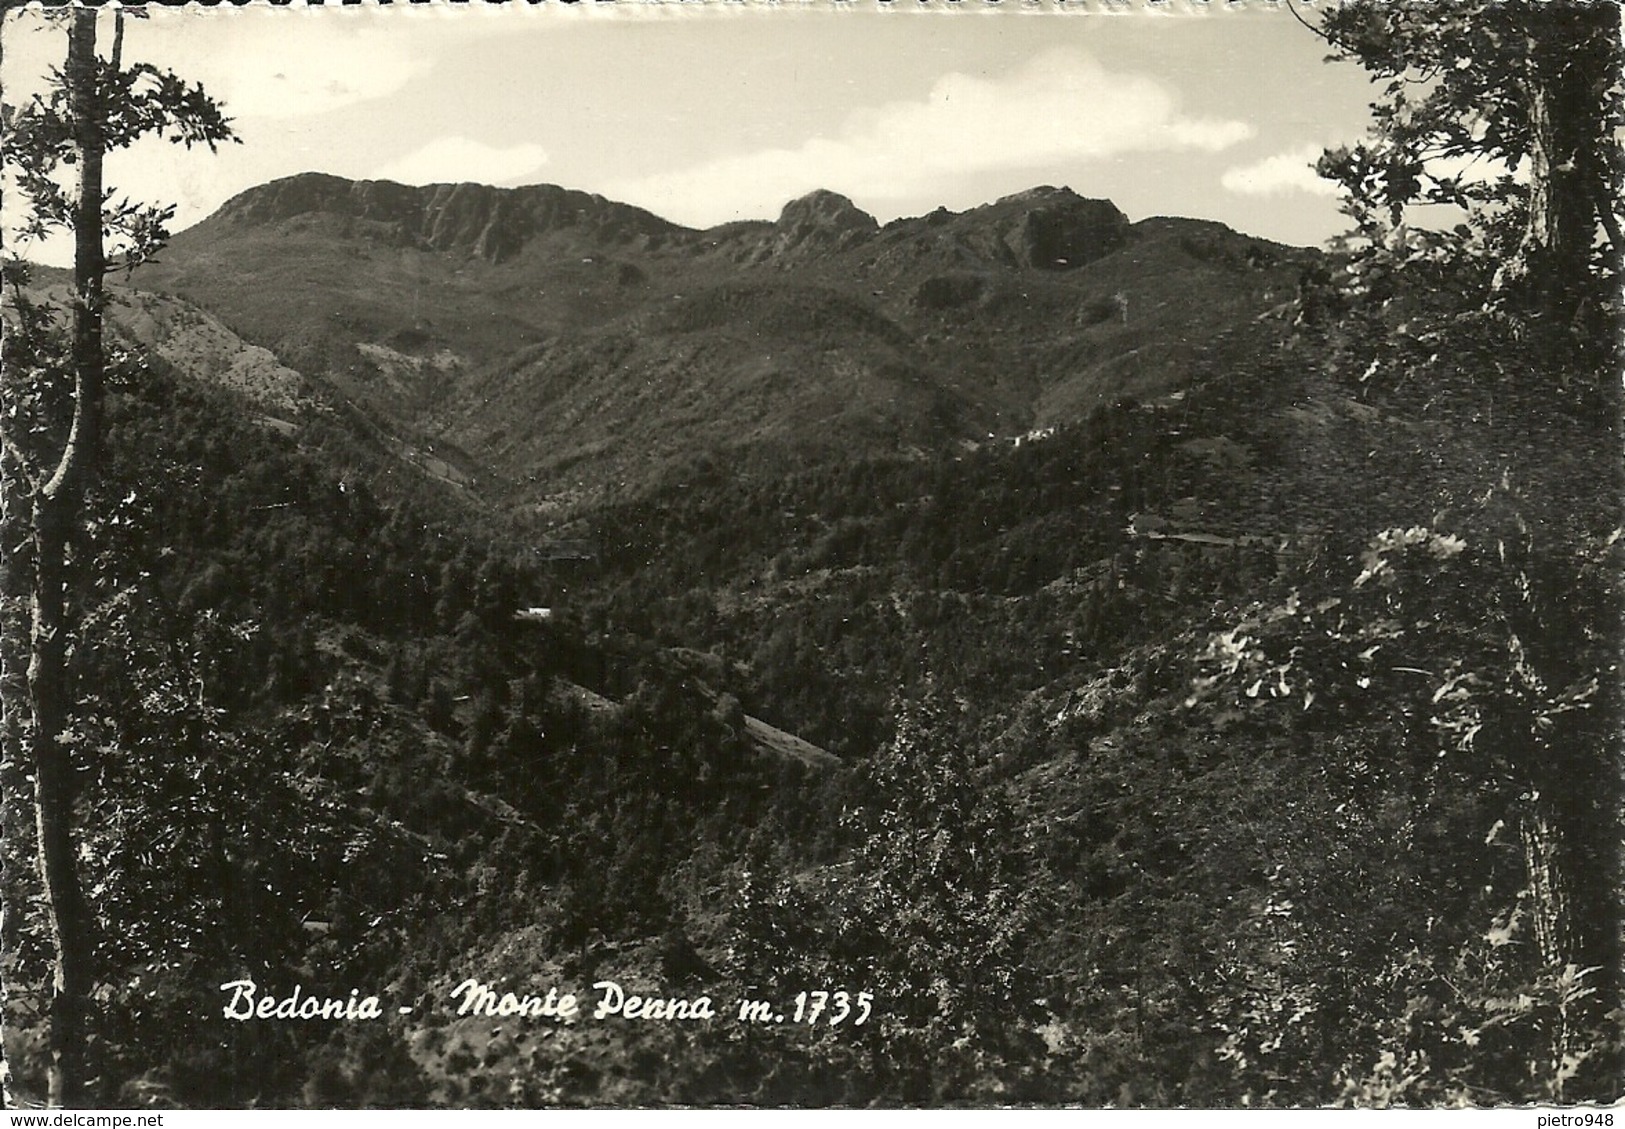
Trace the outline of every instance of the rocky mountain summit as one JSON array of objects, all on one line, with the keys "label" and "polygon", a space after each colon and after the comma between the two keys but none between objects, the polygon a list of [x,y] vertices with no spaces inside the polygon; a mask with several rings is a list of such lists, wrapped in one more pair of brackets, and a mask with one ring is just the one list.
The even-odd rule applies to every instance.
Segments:
[{"label": "rocky mountain summit", "polygon": [[878,233],[880,226],[874,217],[858,208],[845,196],[826,190],[816,190],[785,205],[774,227],[773,254],[781,258],[792,255],[806,256],[847,250],[865,242]]},{"label": "rocky mountain summit", "polygon": [[246,191],[231,199],[210,219],[225,225],[271,226],[317,216],[353,221],[347,231],[398,246],[471,256],[495,264],[511,258],[540,233],[570,228],[598,242],[613,244],[675,231],[676,226],[647,212],[590,194],[547,184],[505,189],[470,183],[407,186],[388,181],[351,181],[327,174],[309,173],[282,179]]},{"label": "rocky mountain summit", "polygon": [[939,449],[1081,420],[1101,404],[1171,395],[1185,385],[1192,357],[1218,336],[1282,305],[1314,252],[1272,245],[1201,220],[1131,220],[1112,202],[1045,185],[957,213],[945,209],[882,224],[840,193],[819,189],[787,203],[777,218],[694,230],[588,193],[545,184],[511,189],[459,183],[416,187],[308,173],[249,189],[173,241],[162,261],[139,269],[133,285],[194,303],[414,449],[429,447],[490,466],[496,480],[530,501],[586,497],[612,484],[639,482],[709,453],[771,450],[793,461]]}]

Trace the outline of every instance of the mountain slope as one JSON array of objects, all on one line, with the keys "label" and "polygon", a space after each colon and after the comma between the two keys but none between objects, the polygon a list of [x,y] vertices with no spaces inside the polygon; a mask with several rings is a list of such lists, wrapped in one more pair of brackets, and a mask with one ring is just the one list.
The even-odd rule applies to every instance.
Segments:
[{"label": "mountain slope", "polygon": [[1042,187],[958,214],[942,211],[881,226],[841,196],[822,191],[789,203],[778,220],[689,231],[634,208],[551,186],[506,190],[465,184],[414,188],[306,174],[247,191],[174,240],[163,261],[136,272],[136,286],[191,299],[299,372],[398,429],[417,431],[480,453],[518,500],[560,504],[724,448],[751,448],[799,458],[932,448],[1073,421],[1125,395],[1152,397],[1179,389],[1192,353],[1221,330],[1286,302],[1310,253],[1267,244],[1200,221],[1153,220],[1132,224],[1109,202]]},{"label": "mountain slope", "polygon": [[[230,278],[230,259],[195,245],[166,265],[261,322],[264,340],[171,297],[129,297],[126,331],[170,359],[114,382],[106,469],[74,583],[89,614],[73,649],[82,688],[86,876],[100,917],[102,1086],[107,1103],[380,1105],[1445,1105],[1615,1100],[1619,1075],[1619,685],[1618,383],[1490,311],[1426,325],[1391,304],[1329,324],[1279,307],[1302,258],[1194,220],[1129,223],[1110,205],[1050,189],[883,227],[828,192],[792,203],[778,222],[687,233],[585,198],[353,186],[330,179],[249,196],[210,230],[265,292]],[[544,535],[491,510],[445,522],[376,491],[305,439],[341,410],[384,452],[427,430],[482,451],[517,499],[569,511]],[[716,999],[707,1027],[462,1014],[448,1000],[469,976],[519,992],[617,982],[644,996]],[[376,991],[389,1007],[373,1026],[234,1023],[214,987],[247,974],[269,990]],[[412,265],[483,320],[423,323],[388,286],[390,262]],[[300,253],[338,318],[279,308]],[[801,1002],[827,992],[875,1005],[848,1025],[802,1023]],[[41,1019],[16,1007],[24,1093],[38,1091]],[[774,1000],[796,1021],[748,1027],[739,1003]],[[43,983],[39,958],[23,948],[20,983]]]}]

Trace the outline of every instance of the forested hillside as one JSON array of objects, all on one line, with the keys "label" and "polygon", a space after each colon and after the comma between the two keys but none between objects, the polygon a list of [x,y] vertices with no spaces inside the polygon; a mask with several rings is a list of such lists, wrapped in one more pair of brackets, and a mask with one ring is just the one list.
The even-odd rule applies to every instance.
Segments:
[{"label": "forested hillside", "polygon": [[[1117,405],[1043,439],[923,460],[885,458],[766,480],[711,462],[635,503],[591,516],[598,561],[543,561],[521,534],[438,502],[388,504],[213,391],[146,365],[113,398],[109,474],[86,547],[85,634],[75,664],[90,707],[73,734],[85,761],[99,965],[110,983],[99,1038],[109,1100],[218,1103],[747,1101],[1424,1102],[1554,1096],[1546,1055],[1573,1056],[1578,1093],[1612,1084],[1613,910],[1618,801],[1610,763],[1617,578],[1607,466],[1606,386],[1553,374],[1534,415],[1522,380],[1486,389],[1444,363],[1422,397],[1383,378],[1341,333],[1270,325],[1236,336],[1179,401]],[[834,984],[876,993],[875,1032],[758,1032],[564,1027],[552,1049],[457,1018],[446,997],[464,973],[528,984],[637,978],[647,988],[733,1001],[753,986]],[[220,1020],[221,984],[244,978],[342,995],[358,983],[418,1005],[410,1019],[334,1030]],[[845,766],[810,768],[749,740],[746,713],[837,751]],[[546,623],[515,619],[531,603],[557,607]]]}]

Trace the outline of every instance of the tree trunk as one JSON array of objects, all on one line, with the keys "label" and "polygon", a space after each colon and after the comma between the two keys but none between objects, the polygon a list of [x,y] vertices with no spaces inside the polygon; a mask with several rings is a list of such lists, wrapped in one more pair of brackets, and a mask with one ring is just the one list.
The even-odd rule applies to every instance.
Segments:
[{"label": "tree trunk", "polygon": [[[15,808],[23,775],[24,739],[27,712],[26,653],[24,642],[28,637],[26,606],[29,585],[20,548],[25,539],[23,515],[27,507],[26,485],[8,431],[0,428],[0,1109],[15,1109],[14,1081],[8,1050],[9,985],[3,973],[16,949],[19,898],[16,891],[18,827]],[[0,370],[0,401],[5,398],[4,373]],[[0,26],[0,62],[3,62],[4,27]],[[0,25],[9,13],[0,9]]]},{"label": "tree trunk", "polygon": [[26,485],[8,436],[0,440],[0,1108],[16,1108],[7,1038],[11,985],[4,980],[4,971],[17,948],[24,899],[22,884],[28,865],[25,844],[31,840],[21,823],[19,805],[27,790],[25,733],[29,724],[27,675],[29,630],[28,595],[31,590],[27,525],[29,510]]},{"label": "tree trunk", "polygon": [[1518,250],[1499,272],[1498,287],[1517,295],[1550,324],[1567,325],[1580,313],[1590,291],[1591,261],[1599,223],[1613,221],[1613,215],[1601,216],[1598,177],[1606,175],[1606,163],[1596,149],[1608,135],[1604,125],[1605,93],[1614,77],[1608,70],[1613,55],[1603,46],[1619,29],[1615,6],[1598,4],[1532,14],[1520,84],[1529,126],[1529,189],[1527,214]]},{"label": "tree trunk", "polygon": [[36,565],[31,631],[32,652],[27,676],[33,709],[33,753],[36,832],[48,923],[55,953],[50,1012],[50,1104],[58,1107],[77,1105],[84,1077],[84,1013],[88,990],[83,898],[79,886],[73,844],[74,781],[70,750],[62,741],[68,721],[67,659],[66,543],[71,520],[60,498],[41,496],[35,499],[32,516]]},{"label": "tree trunk", "polygon": [[65,75],[78,152],[79,190],[74,219],[76,298],[73,329],[74,411],[69,433],[54,473],[35,491],[31,513],[34,556],[28,684],[33,716],[32,749],[36,830],[47,920],[55,952],[51,1002],[49,1102],[58,1107],[79,1105],[83,1098],[90,947],[84,902],[78,879],[73,833],[74,771],[69,747],[64,743],[71,703],[68,664],[68,545],[98,453],[104,363],[102,329],[104,263],[101,220],[103,145],[95,52],[96,10],[79,9],[71,26]]}]

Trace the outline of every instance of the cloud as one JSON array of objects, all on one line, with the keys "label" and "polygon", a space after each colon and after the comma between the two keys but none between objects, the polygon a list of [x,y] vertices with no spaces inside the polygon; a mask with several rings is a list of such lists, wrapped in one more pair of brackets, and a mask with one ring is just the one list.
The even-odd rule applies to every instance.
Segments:
[{"label": "cloud", "polygon": [[321,19],[299,10],[280,10],[259,17],[251,26],[214,14],[188,21],[172,18],[162,21],[161,59],[192,81],[200,81],[233,118],[286,118],[320,114],[354,104],[395,94],[429,69],[435,58],[428,52],[414,49],[416,41],[392,32],[382,21],[361,19],[344,9],[319,12]]},{"label": "cloud", "polygon": [[851,114],[836,135],[810,139],[793,148],[777,148],[722,158],[681,170],[606,185],[606,193],[689,223],[707,224],[740,217],[773,214],[783,202],[819,187],[840,191],[872,205],[916,196],[953,179],[1000,170],[1047,169],[1139,152],[1179,150],[1220,151],[1254,135],[1250,123],[1187,115],[1170,88],[1150,76],[1113,73],[1078,51],[1054,50],[1012,74],[993,79],[956,72],[941,77],[923,99],[895,102]]},{"label": "cloud", "polygon": [[[125,60],[150,61],[204,87],[232,119],[291,119],[320,114],[399,93],[429,73],[453,47],[464,49],[481,38],[503,34],[500,24],[478,12],[413,11],[418,5],[382,11],[370,6],[276,7],[254,4],[223,11],[197,6],[153,7],[148,18],[126,24]],[[4,68],[8,102],[41,88],[51,66],[61,67],[66,44],[62,26],[31,10],[7,14]],[[113,37],[111,17],[102,18],[98,44],[105,55]]]},{"label": "cloud", "polygon": [[1231,167],[1221,175],[1221,185],[1230,192],[1251,196],[1277,196],[1296,192],[1329,197],[1338,195],[1339,189],[1335,183],[1319,176],[1314,170],[1314,165],[1324,150],[1320,145],[1308,143],[1247,165]]},{"label": "cloud", "polygon": [[512,185],[532,182],[535,175],[548,163],[549,155],[539,144],[523,143],[505,147],[492,146],[464,137],[447,136],[438,138],[415,150],[374,170],[370,175],[372,179],[385,179],[413,185],[469,181],[494,185]]}]

